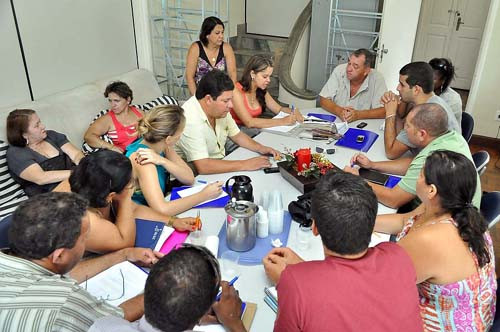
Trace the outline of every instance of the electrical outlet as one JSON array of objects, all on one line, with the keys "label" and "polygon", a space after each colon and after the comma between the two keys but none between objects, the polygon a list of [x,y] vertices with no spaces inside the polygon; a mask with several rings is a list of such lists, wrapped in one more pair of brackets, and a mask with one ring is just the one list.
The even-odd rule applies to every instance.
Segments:
[{"label": "electrical outlet", "polygon": [[496,111],[496,115],[495,119],[496,121],[500,121],[500,110],[498,110]]}]

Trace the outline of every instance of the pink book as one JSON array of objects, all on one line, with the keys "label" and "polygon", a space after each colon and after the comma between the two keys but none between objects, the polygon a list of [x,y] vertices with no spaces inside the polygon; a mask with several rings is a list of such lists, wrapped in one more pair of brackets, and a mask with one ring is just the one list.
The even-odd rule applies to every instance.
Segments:
[{"label": "pink book", "polygon": [[175,230],[174,231],[174,232],[169,236],[160,249],[160,253],[167,254],[177,245],[185,242],[186,239],[189,234],[190,233],[186,231],[182,232]]}]

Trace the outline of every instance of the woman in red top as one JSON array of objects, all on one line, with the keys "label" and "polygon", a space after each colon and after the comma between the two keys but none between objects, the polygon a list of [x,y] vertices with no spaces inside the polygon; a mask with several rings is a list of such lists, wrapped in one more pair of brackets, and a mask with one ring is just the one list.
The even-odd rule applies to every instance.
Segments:
[{"label": "woman in red top", "polygon": [[[108,100],[110,104],[109,112],[92,123],[87,130],[84,137],[85,141],[91,146],[95,148],[102,148],[112,150],[123,153],[128,145],[134,141],[137,137],[136,127],[139,119],[143,117],[144,113],[135,107],[130,105],[133,98],[133,93],[129,86],[125,83],[120,81],[109,83],[105,90],[104,95]],[[103,134],[107,134],[114,143],[110,144],[100,138]]]},{"label": "woman in red top", "polygon": [[[233,93],[233,109],[231,109],[231,115],[239,126],[244,126],[250,128],[265,128],[286,125],[292,125],[303,120],[303,118],[296,108],[294,112],[289,108],[280,106],[272,97],[267,90],[273,70],[273,64],[271,60],[259,55],[253,55],[245,66],[241,79],[236,84]],[[278,119],[270,119],[258,118],[266,107],[276,114],[282,112],[291,114]]]}]

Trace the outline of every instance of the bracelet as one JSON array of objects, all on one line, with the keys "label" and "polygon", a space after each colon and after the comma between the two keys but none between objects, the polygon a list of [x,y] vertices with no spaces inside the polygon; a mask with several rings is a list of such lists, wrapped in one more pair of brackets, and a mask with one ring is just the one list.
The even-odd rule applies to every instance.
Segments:
[{"label": "bracelet", "polygon": [[174,221],[179,218],[175,216],[170,216],[167,222],[167,226],[172,227],[173,227]]},{"label": "bracelet", "polygon": [[384,118],[386,119],[386,120],[392,117],[395,117],[396,115],[397,114],[393,114],[391,115],[390,115]]}]

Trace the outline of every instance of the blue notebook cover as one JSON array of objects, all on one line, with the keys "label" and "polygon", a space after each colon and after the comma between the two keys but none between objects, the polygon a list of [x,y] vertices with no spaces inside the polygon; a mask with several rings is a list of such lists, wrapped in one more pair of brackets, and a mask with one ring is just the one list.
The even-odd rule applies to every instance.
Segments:
[{"label": "blue notebook cover", "polygon": [[[220,198],[216,200],[194,206],[193,208],[217,208],[224,207],[230,199],[229,195]],[[170,200],[171,201],[181,198],[178,192],[185,189],[190,188],[190,186],[183,186],[179,187],[176,187],[172,188]],[[223,185],[222,189],[225,191],[225,187]],[[232,186],[229,186],[229,190],[231,190]]]},{"label": "blue notebook cover", "polygon": [[336,116],[327,114],[315,113],[308,113],[307,116],[313,116],[317,118],[331,122],[334,122],[336,120]]},{"label": "blue notebook cover", "polygon": [[[379,135],[373,132],[366,130],[354,128],[349,128],[342,138],[337,141],[336,145],[358,150],[363,152],[367,152],[371,147],[378,137]],[[359,144],[356,140],[358,135],[364,135],[364,141]]]},{"label": "blue notebook cover", "polygon": [[399,182],[401,179],[401,177],[391,175],[388,180],[385,186],[385,187],[392,188],[396,186]]},{"label": "blue notebook cover", "polygon": [[[288,211],[284,211],[283,228],[283,233],[274,235],[270,234],[265,238],[257,238],[256,243],[254,248],[248,251],[244,252],[239,252],[240,255],[239,260],[239,265],[257,265],[262,263],[262,260],[267,253],[273,248],[271,244],[271,240],[279,238],[283,244],[284,248],[287,244],[291,222],[291,216]],[[218,235],[219,239],[218,255],[219,259],[223,252],[230,250],[227,246],[226,239],[226,226],[224,222]]]},{"label": "blue notebook cover", "polygon": [[135,219],[136,225],[136,232],[135,247],[149,248],[154,249],[159,239],[165,224],[162,222],[140,219]]}]

